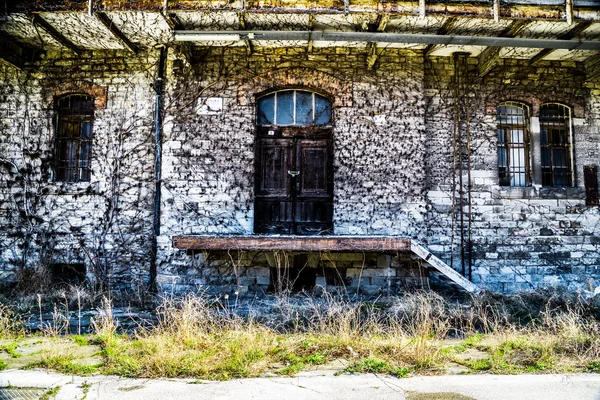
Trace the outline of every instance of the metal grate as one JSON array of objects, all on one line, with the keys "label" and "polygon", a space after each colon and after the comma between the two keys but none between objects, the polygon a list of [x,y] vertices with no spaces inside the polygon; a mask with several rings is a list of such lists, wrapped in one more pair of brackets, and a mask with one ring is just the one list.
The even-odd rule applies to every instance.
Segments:
[{"label": "metal grate", "polygon": [[71,95],[59,100],[57,106],[57,124],[55,169],[57,181],[72,182],[89,181],[91,176],[90,165],[92,141],[92,123],[94,115],[94,100],[92,96],[84,95]]},{"label": "metal grate", "polygon": [[0,400],[38,400],[44,393],[46,389],[22,388],[0,388]]},{"label": "metal grate", "polygon": [[530,184],[529,148],[528,120],[529,114],[529,108],[525,104],[510,102],[506,102],[498,106],[497,113],[498,157],[499,185],[504,186],[526,186]]},{"label": "metal grate", "polygon": [[571,112],[570,108],[561,104],[552,103],[543,105],[540,109],[540,135],[542,178],[542,186],[573,186],[573,170],[571,152]]}]

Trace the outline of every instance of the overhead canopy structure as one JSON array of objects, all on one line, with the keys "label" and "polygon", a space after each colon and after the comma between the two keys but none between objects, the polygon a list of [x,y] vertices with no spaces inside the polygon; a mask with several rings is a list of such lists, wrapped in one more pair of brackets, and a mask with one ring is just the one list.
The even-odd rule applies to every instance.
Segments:
[{"label": "overhead canopy structure", "polygon": [[67,49],[76,53],[106,49],[122,49],[133,53],[162,44],[176,44],[182,41],[191,42],[193,46],[305,46],[309,47],[336,46],[366,47],[370,50],[388,48],[404,48],[423,51],[426,56],[447,56],[458,51],[469,52],[471,56],[478,57],[482,75],[493,68],[495,61],[502,58],[528,59],[532,63],[547,60],[584,62],[590,77],[598,76],[600,61],[600,0],[522,0],[434,1],[315,0],[311,1],[269,0],[254,1],[130,0],[104,0],[48,1],[4,0],[4,12],[0,17],[0,56],[4,61],[21,68],[43,51]]}]

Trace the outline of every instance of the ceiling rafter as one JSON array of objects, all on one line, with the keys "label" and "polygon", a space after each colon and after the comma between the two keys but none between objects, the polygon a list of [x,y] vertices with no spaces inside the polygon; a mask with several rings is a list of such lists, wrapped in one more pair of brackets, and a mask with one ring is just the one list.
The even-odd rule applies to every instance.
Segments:
[{"label": "ceiling rafter", "polygon": [[574,10],[574,7],[573,0],[566,0],[565,3],[566,11],[565,9],[566,19],[567,22],[570,26],[573,22]]},{"label": "ceiling rafter", "polygon": [[495,22],[499,22],[500,20],[500,0],[493,0],[492,12],[493,18]]},{"label": "ceiling rafter", "polygon": [[[501,47],[497,46],[490,46],[483,50],[478,57],[479,72],[479,76],[483,78],[497,65]],[[514,38],[526,29],[531,22],[528,20],[515,20],[497,36],[507,38]]]},{"label": "ceiling rafter", "polygon": [[[376,62],[378,57],[377,47],[378,47],[376,42],[369,42],[367,45],[367,68],[368,70],[372,69]],[[390,18],[390,14],[379,14],[375,23],[372,28],[371,26],[368,31],[374,32],[384,32],[386,28]]]},{"label": "ceiling rafter", "polygon": [[[557,40],[571,40],[577,36],[591,25],[593,21],[579,21],[574,27],[564,34],[558,36]],[[543,49],[530,59],[529,64],[533,65],[535,64],[554,51],[556,49]]]},{"label": "ceiling rafter", "polygon": [[425,18],[426,14],[426,0],[419,0],[419,14],[420,18]]},{"label": "ceiling rafter", "polygon": [[[458,18],[454,17],[449,17],[445,19],[445,20],[441,27],[440,27],[436,33],[438,35],[445,35],[449,33],[449,32],[455,24]],[[428,57],[435,49],[439,47],[438,45],[430,44],[424,49],[424,57]]]},{"label": "ceiling rafter", "polygon": [[95,15],[98,20],[109,30],[112,35],[121,45],[132,53],[137,54],[139,50],[137,46],[128,38],[121,31],[114,23],[106,13],[102,12],[96,12]]},{"label": "ceiling rafter", "polygon": [[[311,14],[309,16],[309,24],[308,29],[309,31],[313,31],[315,26],[315,15]],[[313,40],[309,40],[308,43],[307,50],[307,54],[308,54],[312,53],[314,42]]]},{"label": "ceiling rafter", "polygon": [[[184,26],[179,19],[176,14],[168,12],[168,0],[166,0],[164,4],[163,12],[159,13],[163,19],[172,31],[175,31],[176,29],[180,29]],[[182,54],[185,58],[188,64],[191,65],[192,63],[192,56],[191,43],[178,43],[180,44],[179,48]]]},{"label": "ceiling rafter", "polygon": [[586,78],[589,80],[597,78],[600,78],[600,54],[597,54],[585,60],[584,65],[586,74]]},{"label": "ceiling rafter", "polygon": [[68,48],[72,51],[79,55],[84,51],[83,49],[74,43],[66,37],[55,28],[47,21],[38,14],[33,14],[32,19],[32,23],[42,29],[63,46]]},{"label": "ceiling rafter", "polygon": [[[246,20],[246,14],[245,12],[241,12],[239,13],[238,14],[239,22],[239,26],[240,30],[247,30],[246,25],[247,27]],[[244,42],[247,52],[247,56],[251,56],[253,52],[253,45],[250,40],[246,39]]]},{"label": "ceiling rafter", "polygon": [[26,55],[28,50],[21,46],[15,43],[14,39],[0,32],[0,59],[13,66],[20,70],[23,68],[26,61]]}]

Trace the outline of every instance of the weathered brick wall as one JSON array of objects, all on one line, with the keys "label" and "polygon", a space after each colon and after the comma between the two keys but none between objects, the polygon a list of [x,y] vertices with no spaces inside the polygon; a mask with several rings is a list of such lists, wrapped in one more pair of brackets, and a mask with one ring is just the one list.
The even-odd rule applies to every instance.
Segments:
[{"label": "weathered brick wall", "polygon": [[[541,62],[535,67],[528,66],[526,61],[507,60],[483,79],[478,79],[474,59],[470,59],[469,73],[472,86],[469,90],[472,145],[472,198],[473,282],[493,290],[506,291],[525,290],[543,286],[562,285],[571,289],[592,288],[600,285],[598,236],[600,221],[598,207],[586,207],[583,186],[583,165],[598,165],[600,134],[597,108],[598,96],[593,84],[586,84],[584,75],[573,62]],[[533,187],[516,188],[498,186],[496,120],[495,109],[500,101],[522,101],[532,107],[532,117],[537,117],[539,106],[545,102],[560,102],[573,108],[574,156],[576,172],[576,188],[553,188],[541,187],[541,182],[534,182]],[[430,249],[460,269],[460,254],[459,207],[455,206],[454,243],[452,247],[452,160],[453,104],[450,80],[453,73],[452,58],[433,60],[428,66],[426,77],[428,111],[426,115],[428,140],[428,243]],[[467,167],[465,162],[464,168],[465,196],[466,202]],[[468,219],[468,207],[464,208],[465,227]]]},{"label": "weathered brick wall", "polygon": [[[52,263],[84,263],[90,278],[97,281],[104,278],[109,285],[126,284],[131,287],[148,280],[149,240],[152,224],[153,170],[153,93],[150,86],[154,79],[156,55],[152,53],[133,58],[125,52],[107,51],[86,54],[82,57],[60,52],[50,52],[36,65],[21,72],[4,64],[0,70],[2,97],[0,104],[0,238],[0,282],[7,283],[15,281],[26,266],[41,273]],[[72,93],[94,95],[96,108],[93,126],[92,171],[91,182],[56,182],[52,175],[52,163],[55,134],[54,125],[54,102],[56,97]]]},{"label": "weathered brick wall", "polygon": [[[413,236],[419,233],[418,224],[424,216],[424,154],[423,61],[421,56],[412,51],[390,50],[381,59],[381,67],[375,71],[366,70],[365,49],[343,48],[314,49],[309,56],[304,48],[257,48],[250,58],[246,58],[245,48],[208,50],[202,54],[202,61],[190,69],[179,61],[174,61],[171,73],[171,95],[182,94],[177,99],[177,112],[170,113],[165,135],[163,169],[165,206],[162,213],[161,262],[158,281],[166,287],[192,280],[197,283],[208,282],[215,273],[202,264],[192,279],[191,259],[183,252],[170,248],[170,236],[178,234],[251,234],[253,230],[255,96],[267,90],[289,87],[326,91],[334,101],[334,227],[336,234]],[[208,116],[196,115],[194,108],[198,96],[203,97],[216,96],[224,98],[224,109],[221,115]],[[372,118],[378,115],[385,115],[385,123],[376,126]]]},{"label": "weathered brick wall", "polygon": [[[316,48],[308,55],[305,48],[256,47],[249,58],[244,47],[195,49],[191,67],[177,51],[169,51],[164,119],[161,230],[158,258],[158,282],[163,290],[186,290],[218,283],[220,291],[260,291],[268,289],[270,269],[278,264],[273,255],[261,253],[235,254],[198,252],[194,255],[171,247],[171,236],[183,234],[251,234],[253,229],[255,96],[272,89],[295,87],[329,94],[334,104],[334,230],[338,235],[394,235],[421,240],[436,254],[460,270],[458,222],[452,231],[453,67],[451,58],[436,58],[425,62],[420,52],[389,48],[381,53],[374,70],[367,70],[365,48]],[[0,280],[15,280],[20,269],[65,262],[86,264],[91,277],[109,267],[113,278],[125,282],[148,280],[153,207],[153,109],[157,51],[135,57],[118,50],[84,54],[83,58],[51,52],[34,67],[23,72],[1,66],[0,117]],[[582,166],[598,164],[600,136],[600,84],[586,82],[578,63],[542,62],[535,67],[508,60],[481,80],[476,79],[476,58],[469,58],[469,82],[472,194],[473,281],[492,290],[510,291],[557,284],[575,288],[599,285],[598,209],[584,206]],[[542,102],[557,101],[573,107],[576,189],[510,188],[497,186],[495,106],[505,100],[521,100],[531,105],[534,115]],[[72,184],[52,182],[54,96],[79,91],[96,96],[92,182]],[[396,256],[382,261],[377,256],[344,254],[333,262],[344,273],[350,288],[376,293],[381,284],[396,288],[421,282],[421,272],[413,261]],[[199,115],[198,102],[208,97],[223,98],[223,111],[216,115]],[[318,254],[312,269],[331,265],[331,255]],[[329,287],[326,275],[318,273],[316,283]]]}]

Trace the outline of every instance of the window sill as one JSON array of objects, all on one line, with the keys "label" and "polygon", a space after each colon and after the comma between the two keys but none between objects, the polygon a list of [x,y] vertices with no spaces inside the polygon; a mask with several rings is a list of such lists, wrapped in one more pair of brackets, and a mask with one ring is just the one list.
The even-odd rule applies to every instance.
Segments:
[{"label": "window sill", "polygon": [[585,200],[585,189],[578,187],[543,187],[539,186],[519,187],[497,186],[492,189],[492,197],[502,199],[560,199]]},{"label": "window sill", "polygon": [[41,190],[42,195],[97,195],[99,192],[99,182],[58,182],[48,182]]}]

